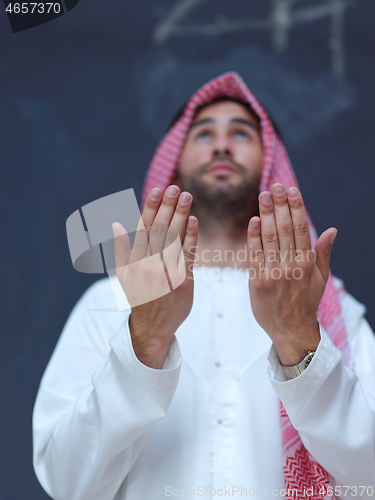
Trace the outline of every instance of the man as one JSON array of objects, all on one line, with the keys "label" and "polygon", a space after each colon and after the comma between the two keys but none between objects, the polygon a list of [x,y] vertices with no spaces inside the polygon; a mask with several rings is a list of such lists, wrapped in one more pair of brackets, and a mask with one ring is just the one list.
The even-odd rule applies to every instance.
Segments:
[{"label": "man", "polygon": [[[330,227],[317,241],[285,150],[268,116],[237,74],[227,73],[205,85],[193,96],[156,151],[145,180],[140,223],[132,250],[125,229],[114,223],[117,275],[130,306],[125,312],[111,313],[98,310],[115,308],[109,280],[101,280],[88,290],[73,310],[41,382],[34,412],[34,466],[40,482],[52,498],[73,500],[94,499],[158,500],[167,497],[271,496],[277,498],[372,498],[375,487],[375,339],[363,315],[364,310],[329,273],[329,258],[336,230]],[[158,297],[146,302],[145,297]]]}]

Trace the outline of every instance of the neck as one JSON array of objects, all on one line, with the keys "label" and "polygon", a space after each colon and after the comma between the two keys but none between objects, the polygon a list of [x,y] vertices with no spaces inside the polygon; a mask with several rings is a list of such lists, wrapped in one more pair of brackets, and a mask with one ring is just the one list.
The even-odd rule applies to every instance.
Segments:
[{"label": "neck", "polygon": [[236,217],[231,216],[225,217],[214,217],[205,211],[196,211],[191,213],[198,218],[199,224],[198,238],[195,261],[195,265],[202,267],[206,266],[225,267],[230,267],[240,269],[246,269],[248,266],[247,231],[250,218],[258,213],[255,210],[253,214],[237,214]]}]

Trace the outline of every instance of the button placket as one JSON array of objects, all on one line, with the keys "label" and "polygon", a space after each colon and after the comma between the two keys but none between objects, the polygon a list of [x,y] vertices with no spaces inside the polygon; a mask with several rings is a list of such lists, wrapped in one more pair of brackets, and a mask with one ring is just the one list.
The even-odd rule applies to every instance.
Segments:
[{"label": "button placket", "polygon": [[232,287],[236,284],[232,281],[228,281],[221,294],[222,308],[225,312],[225,317],[221,319],[222,333],[221,351],[222,353],[221,361],[223,365],[221,372],[221,392],[220,396],[221,414],[218,418],[223,422],[217,426],[222,430],[221,435],[221,450],[222,456],[221,465],[222,469],[220,472],[222,483],[230,481],[233,476],[231,457],[234,455],[236,444],[236,422],[235,409],[238,403],[236,395],[237,393],[236,384],[234,356],[236,351],[233,347],[234,337],[233,333],[234,323],[232,318],[233,308],[228,306],[233,299],[232,294]]},{"label": "button placket", "polygon": [[[222,320],[224,318],[224,314],[223,316],[222,312],[217,312],[217,314],[216,315],[219,320]],[[222,366],[222,362],[218,359],[215,363],[215,367],[220,368]],[[218,327],[222,334],[222,324],[219,324]],[[219,322],[222,323],[222,321]]]},{"label": "button placket", "polygon": [[218,287],[218,292],[215,303],[216,310],[215,319],[216,330],[217,334],[215,339],[213,348],[214,354],[214,375],[213,379],[214,383],[214,394],[212,418],[213,446],[213,454],[214,458],[213,465],[213,489],[221,484],[223,469],[223,453],[224,437],[223,433],[224,429],[225,421],[223,414],[223,365],[223,346],[225,331],[225,321],[223,311],[223,288],[222,279],[217,277]]}]

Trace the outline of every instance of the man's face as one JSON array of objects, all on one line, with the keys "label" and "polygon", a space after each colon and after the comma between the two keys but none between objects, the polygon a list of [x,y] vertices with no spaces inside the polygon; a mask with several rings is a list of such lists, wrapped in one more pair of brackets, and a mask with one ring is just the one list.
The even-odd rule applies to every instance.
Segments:
[{"label": "man's face", "polygon": [[241,105],[234,102],[219,102],[207,106],[196,115],[189,130],[181,156],[175,181],[183,190],[187,190],[193,194],[195,207],[199,204],[205,205],[218,215],[224,216],[226,211],[231,210],[236,212],[249,209],[249,202],[253,203],[258,194],[263,156],[263,147],[257,118]]}]

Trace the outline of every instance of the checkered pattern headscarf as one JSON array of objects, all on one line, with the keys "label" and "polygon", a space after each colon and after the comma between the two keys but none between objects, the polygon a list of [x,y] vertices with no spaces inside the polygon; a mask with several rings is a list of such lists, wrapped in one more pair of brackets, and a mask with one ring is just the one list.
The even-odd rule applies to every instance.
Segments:
[{"label": "checkered pattern headscarf", "polygon": [[[275,132],[268,115],[237,73],[228,72],[208,82],[195,93],[188,102],[182,115],[163,138],[154,155],[146,175],[142,195],[142,211],[150,190],[154,187],[159,187],[164,191],[171,182],[176,172],[179,158],[184,142],[197,108],[218,98],[224,96],[248,102],[260,119],[261,133],[264,149],[264,153],[260,187],[260,192],[271,189],[272,184],[279,182],[287,188],[298,185],[293,169],[283,144]],[[280,414],[284,463],[285,488],[298,491],[296,500],[305,499],[304,490],[313,487],[314,496],[309,498],[322,500],[322,496],[316,493],[329,485],[329,474],[312,456],[304,446],[297,431],[293,426],[281,402],[280,403]],[[346,294],[343,290],[339,293],[334,289],[331,272],[318,311],[318,319],[329,335],[334,344],[341,350],[343,363],[348,364],[349,352],[346,332],[339,303],[339,294]],[[308,215],[312,243],[315,247],[317,234]]]}]

